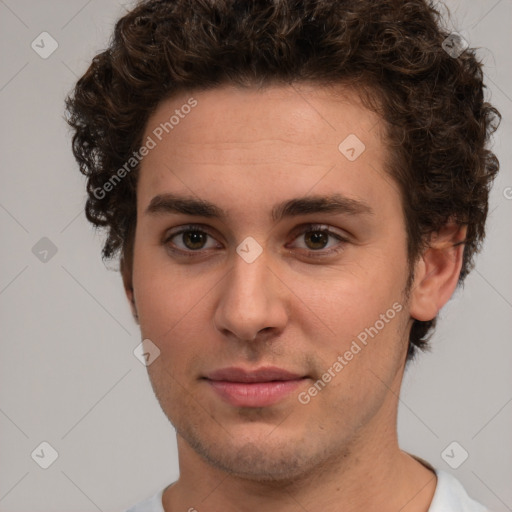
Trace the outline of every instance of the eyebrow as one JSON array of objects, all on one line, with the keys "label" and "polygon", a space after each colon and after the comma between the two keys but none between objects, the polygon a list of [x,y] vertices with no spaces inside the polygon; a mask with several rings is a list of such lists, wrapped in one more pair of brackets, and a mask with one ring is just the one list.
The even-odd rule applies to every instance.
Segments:
[{"label": "eyebrow", "polygon": [[[351,215],[373,215],[374,211],[368,204],[362,201],[346,197],[339,194],[334,194],[326,196],[306,196],[287,200],[273,207],[271,216],[274,223],[285,218],[318,213],[344,214]],[[213,203],[198,198],[168,193],[154,196],[144,213],[153,215],[164,214],[181,214],[211,218],[226,219],[227,215],[225,211]]]}]

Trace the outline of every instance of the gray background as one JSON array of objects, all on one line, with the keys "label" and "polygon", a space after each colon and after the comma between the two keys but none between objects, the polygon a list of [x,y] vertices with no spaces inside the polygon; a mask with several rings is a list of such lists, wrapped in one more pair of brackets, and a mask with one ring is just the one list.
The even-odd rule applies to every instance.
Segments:
[{"label": "gray background", "polygon": [[[2,186],[0,192],[1,259],[0,300],[2,333],[0,383],[0,512],[119,511],[175,480],[178,474],[175,435],[152,393],[144,366],[131,353],[140,341],[137,325],[133,322],[114,262],[108,270],[100,259],[101,237],[88,225],[82,212],[85,195],[84,181],[71,155],[69,130],[63,120],[63,99],[95,54],[106,46],[114,21],[129,5],[113,0],[0,0],[0,35],[2,62],[0,77]],[[456,475],[474,497],[498,512],[512,510],[512,342],[512,291],[511,254],[512,182],[510,150],[512,107],[511,68],[510,64],[512,0],[461,0],[447,2],[453,14],[451,29],[460,32],[472,46],[481,47],[492,101],[505,116],[494,146],[503,166],[492,193],[487,240],[474,272],[443,310],[431,353],[422,356],[406,373],[399,416],[399,436],[403,448]],[[440,455],[452,441],[457,441],[470,455],[458,469],[451,469]],[[30,456],[43,440],[51,444],[60,455],[48,469],[42,469]],[[58,42],[58,49],[47,59],[41,58],[30,45],[45,30]],[[56,254],[36,257],[32,249],[45,236],[58,248]],[[49,455],[43,450],[39,460]]]}]

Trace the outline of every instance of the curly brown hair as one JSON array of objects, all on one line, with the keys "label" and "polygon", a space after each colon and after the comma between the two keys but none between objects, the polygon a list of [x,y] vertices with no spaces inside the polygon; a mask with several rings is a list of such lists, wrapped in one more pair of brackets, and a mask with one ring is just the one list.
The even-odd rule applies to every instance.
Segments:
[{"label": "curly brown hair", "polygon": [[[309,82],[325,85],[355,85],[367,106],[382,115],[392,147],[387,171],[400,186],[406,225],[410,269],[427,244],[428,236],[451,220],[468,227],[459,285],[473,266],[473,259],[484,237],[490,186],[499,168],[497,157],[486,147],[502,116],[484,99],[483,68],[472,47],[453,57],[442,47],[450,33],[442,27],[442,15],[426,0],[144,0],[117,22],[109,47],[97,55],[66,101],[69,123],[74,130],[73,153],[87,179],[88,198],[85,209],[89,222],[108,231],[102,257],[110,258],[121,252],[121,265],[131,265],[136,219],[137,166],[112,188],[107,183],[140,146],[147,119],[160,102],[178,92],[211,88],[228,83],[244,87]],[[425,322],[415,320],[409,336],[409,359],[418,347],[424,349],[437,319]],[[110,190],[99,195],[98,190]]]}]

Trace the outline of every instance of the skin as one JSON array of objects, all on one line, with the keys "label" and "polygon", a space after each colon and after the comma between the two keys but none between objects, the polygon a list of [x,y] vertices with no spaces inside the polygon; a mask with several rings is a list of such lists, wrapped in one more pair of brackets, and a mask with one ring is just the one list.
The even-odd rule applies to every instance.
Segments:
[{"label": "skin", "polygon": [[[431,237],[431,245],[415,263],[415,278],[408,298],[405,293],[408,275],[405,222],[398,187],[384,170],[388,155],[383,121],[361,105],[354,91],[305,84],[245,89],[228,86],[176,96],[162,102],[147,123],[144,139],[193,95],[198,105],[142,160],[137,191],[137,219],[132,268],[123,267],[124,287],[145,338],[159,347],[161,354],[147,369],[161,407],[177,431],[181,478],[163,493],[165,512],[194,509],[215,512],[270,510],[278,512],[307,511],[427,511],[436,486],[435,474],[398,448],[396,428],[397,409],[411,319],[431,320],[454,292],[461,266],[463,245],[452,247],[465,237],[465,230],[451,224]],[[298,389],[275,405],[257,408],[237,407],[223,401],[202,377],[212,370],[233,366],[251,369],[272,365],[307,376]],[[354,214],[325,212],[307,213],[272,221],[272,207],[290,199],[334,194],[366,203],[374,213]],[[402,308],[306,406],[298,401],[298,393],[307,391],[366,328],[372,326],[397,302]],[[166,211],[146,212],[154,196],[170,193],[210,201],[226,212],[223,219]],[[349,161],[337,148],[349,134],[356,134],[367,149],[354,161]],[[250,235],[264,250],[254,262],[248,264],[235,250]],[[172,237],[180,228],[199,223],[208,235],[191,239],[182,234]],[[312,223],[347,239],[342,243],[333,235],[324,237]],[[171,248],[192,254],[188,257]]]}]

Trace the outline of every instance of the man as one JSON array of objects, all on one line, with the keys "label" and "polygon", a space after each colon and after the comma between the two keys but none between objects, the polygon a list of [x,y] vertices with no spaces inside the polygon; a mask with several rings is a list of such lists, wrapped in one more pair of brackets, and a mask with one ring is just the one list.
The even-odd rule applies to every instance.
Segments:
[{"label": "man", "polygon": [[438,313],[471,269],[474,254],[483,238],[490,186],[499,164],[486,145],[500,114],[483,100],[482,72],[473,52],[439,27],[436,11],[426,1],[221,1],[150,0],[142,2],[117,23],[111,46],[96,57],[68,100],[74,153],[88,181],[87,219],[109,230],[103,253],[107,258],[119,253],[126,293],[140,327],[153,390],[177,433],[181,478],[130,511],[357,511],[368,510],[413,512],[484,511],[453,477],[400,450],[396,430],[398,397],[405,365],[427,343]]}]

